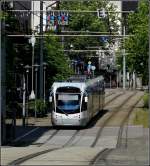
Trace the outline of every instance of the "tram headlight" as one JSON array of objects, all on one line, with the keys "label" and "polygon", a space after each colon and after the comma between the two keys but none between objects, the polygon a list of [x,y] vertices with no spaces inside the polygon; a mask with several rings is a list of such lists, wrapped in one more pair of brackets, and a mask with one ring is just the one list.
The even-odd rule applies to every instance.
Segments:
[{"label": "tram headlight", "polygon": [[84,101],[87,102],[88,102],[88,97],[86,97],[88,96],[84,97]]}]

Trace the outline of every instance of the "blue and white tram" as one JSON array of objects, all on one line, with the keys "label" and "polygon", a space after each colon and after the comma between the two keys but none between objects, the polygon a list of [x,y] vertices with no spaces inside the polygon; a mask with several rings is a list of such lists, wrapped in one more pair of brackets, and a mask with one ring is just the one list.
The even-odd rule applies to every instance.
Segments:
[{"label": "blue and white tram", "polygon": [[51,116],[52,124],[55,126],[85,126],[89,122],[92,117],[96,115],[99,111],[103,109],[104,103],[104,97],[105,91],[104,84],[104,80],[102,76],[89,80],[86,82],[55,82],[53,83],[50,95],[49,100],[52,104],[52,112]]}]

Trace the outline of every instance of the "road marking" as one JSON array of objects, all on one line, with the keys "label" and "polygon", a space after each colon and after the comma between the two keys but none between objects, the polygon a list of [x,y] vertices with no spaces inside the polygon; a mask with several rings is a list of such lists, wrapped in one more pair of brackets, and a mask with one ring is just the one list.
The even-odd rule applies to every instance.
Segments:
[{"label": "road marking", "polygon": [[40,128],[41,127],[35,127],[37,128],[33,129],[27,133],[15,139],[14,142],[15,142],[30,134]]}]

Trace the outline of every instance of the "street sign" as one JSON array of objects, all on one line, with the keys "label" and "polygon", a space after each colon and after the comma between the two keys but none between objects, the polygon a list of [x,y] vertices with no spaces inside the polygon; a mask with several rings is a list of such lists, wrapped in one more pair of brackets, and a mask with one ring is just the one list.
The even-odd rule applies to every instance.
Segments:
[{"label": "street sign", "polygon": [[97,14],[98,18],[105,18],[107,16],[105,8],[101,8],[103,9],[97,9]]},{"label": "street sign", "polygon": [[91,66],[91,68],[93,71],[97,68],[95,66]]},{"label": "street sign", "polygon": [[88,63],[90,66],[91,62],[91,61],[89,61]]}]

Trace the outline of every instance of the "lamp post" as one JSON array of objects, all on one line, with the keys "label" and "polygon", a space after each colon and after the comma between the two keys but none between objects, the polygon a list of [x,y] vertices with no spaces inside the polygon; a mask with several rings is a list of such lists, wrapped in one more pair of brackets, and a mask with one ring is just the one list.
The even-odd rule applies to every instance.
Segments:
[{"label": "lamp post", "polygon": [[25,79],[24,68],[24,64],[22,63],[20,64],[18,65],[20,66],[18,66],[22,74],[22,89],[23,93],[22,96],[23,94],[22,99],[22,126],[25,127],[25,121],[26,107],[26,100],[25,102],[26,97],[25,99],[26,93],[26,84]]},{"label": "lamp post", "polygon": [[22,114],[23,118],[22,121],[23,119],[22,124],[24,128],[25,126],[25,99],[26,93],[26,89],[25,76],[23,72],[23,101]]},{"label": "lamp post", "polygon": [[[123,58],[123,88],[125,91],[126,87],[126,58],[125,49],[122,50]],[[124,38],[125,40],[125,25],[123,28],[123,32]]]},{"label": "lamp post", "polygon": [[43,65],[43,73],[44,71],[43,75],[44,73],[44,78],[43,82],[44,86],[44,106],[45,104],[45,76],[47,63],[44,62]]},{"label": "lamp post", "polygon": [[[73,66],[72,64],[73,68],[73,69],[76,75],[76,64],[74,59],[72,60]],[[73,50],[73,46],[74,48],[73,44],[70,44],[70,50]]]},{"label": "lamp post", "polygon": [[28,78],[29,74],[29,71],[30,67],[31,66],[27,65],[24,67],[26,71],[26,87],[27,97],[26,110],[26,124],[28,124],[28,106],[29,92],[28,85],[29,81],[28,83],[29,78],[28,80],[29,76]]},{"label": "lamp post", "polygon": [[29,39],[29,43],[33,44],[32,45],[32,88],[31,93],[29,97],[31,100],[34,99],[35,99],[34,88],[33,90],[34,76],[34,48],[36,40],[34,35],[33,33],[31,39]]},{"label": "lamp post", "polygon": [[35,119],[37,116],[37,108],[36,104],[37,94],[37,74],[39,65],[37,64],[34,65],[35,77],[35,103],[34,107],[35,111]]}]

